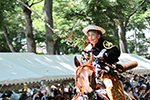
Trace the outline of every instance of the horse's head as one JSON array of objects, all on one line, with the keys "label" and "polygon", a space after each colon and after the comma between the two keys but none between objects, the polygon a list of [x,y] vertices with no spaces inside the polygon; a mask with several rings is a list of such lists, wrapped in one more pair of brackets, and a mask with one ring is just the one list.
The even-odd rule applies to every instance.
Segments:
[{"label": "horse's head", "polygon": [[[79,89],[80,91],[84,91],[84,90],[88,92],[94,91],[93,90],[94,86],[92,85],[95,85],[94,70],[93,69],[92,64],[88,63],[80,64],[81,63],[77,60],[76,56],[74,59],[74,63],[77,68],[76,71],[76,85]],[[92,83],[93,81],[94,83]]]},{"label": "horse's head", "polygon": [[[77,68],[76,71],[76,78],[75,76],[76,87],[81,91],[79,92],[85,91],[89,92],[87,93],[88,99],[86,100],[95,100],[95,93],[94,93],[96,84],[95,77],[95,73],[93,65],[92,67],[92,62],[90,59],[89,62],[82,63],[82,64],[78,61],[76,57],[74,59],[74,63]],[[98,94],[97,99],[100,100],[108,100],[107,97],[102,94],[103,93],[97,92],[97,96]]]}]

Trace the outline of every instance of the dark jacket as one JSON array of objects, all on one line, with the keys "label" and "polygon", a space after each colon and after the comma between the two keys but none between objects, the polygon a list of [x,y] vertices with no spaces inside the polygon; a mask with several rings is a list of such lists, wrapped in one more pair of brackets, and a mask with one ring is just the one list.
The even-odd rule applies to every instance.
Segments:
[{"label": "dark jacket", "polygon": [[105,39],[102,37],[98,39],[100,40],[96,43],[95,47],[92,48],[92,51],[95,56],[97,56],[103,49],[107,49],[106,50],[103,55],[103,57],[104,61],[105,61],[110,64],[114,64],[112,63],[120,61],[118,59],[118,58],[120,55],[120,50],[114,45],[110,42],[109,42]]},{"label": "dark jacket", "polygon": [[28,97],[26,94],[22,94],[18,100],[26,100]]}]

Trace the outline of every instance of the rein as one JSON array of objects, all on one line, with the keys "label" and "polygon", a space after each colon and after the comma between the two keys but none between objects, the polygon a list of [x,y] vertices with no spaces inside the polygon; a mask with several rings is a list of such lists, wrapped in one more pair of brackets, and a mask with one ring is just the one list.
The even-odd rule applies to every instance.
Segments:
[{"label": "rein", "polygon": [[[78,78],[81,76],[77,75],[77,74],[80,68],[88,67],[92,69],[94,72],[95,74],[95,69],[94,71],[95,67],[92,66],[92,62],[88,62],[86,63],[85,63],[77,67],[79,68],[76,69],[75,78],[75,82],[76,86],[79,90],[80,91],[75,91],[79,94],[73,99],[76,100],[79,98],[77,97],[83,96],[83,92],[81,92],[85,90],[81,89],[84,87],[81,87],[78,83],[77,77]],[[82,70],[82,69],[81,68],[81,70]],[[80,73],[79,72],[79,74],[80,74]]]},{"label": "rein", "polygon": [[83,91],[81,87],[77,82],[77,78],[79,78],[79,76],[77,74],[80,68],[88,67],[92,69],[94,72],[95,74],[95,69],[94,71],[95,67],[93,67],[91,59],[92,61],[93,59],[93,57],[90,57],[92,58],[88,61],[90,62],[87,62],[77,67],[79,68],[76,69],[75,78],[76,87],[78,87],[79,91],[82,92]]}]

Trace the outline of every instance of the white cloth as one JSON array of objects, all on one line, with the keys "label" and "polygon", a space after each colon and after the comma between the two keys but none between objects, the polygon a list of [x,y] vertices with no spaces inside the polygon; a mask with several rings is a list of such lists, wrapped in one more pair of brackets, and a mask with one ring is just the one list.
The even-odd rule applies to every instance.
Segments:
[{"label": "white cloth", "polygon": [[40,96],[36,94],[33,96],[33,100],[35,100],[36,97],[38,97]]}]

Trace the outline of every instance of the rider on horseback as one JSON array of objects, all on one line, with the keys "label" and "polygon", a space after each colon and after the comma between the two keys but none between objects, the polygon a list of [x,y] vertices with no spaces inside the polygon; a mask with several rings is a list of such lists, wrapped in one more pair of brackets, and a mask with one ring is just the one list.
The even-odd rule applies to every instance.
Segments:
[{"label": "rider on horseback", "polygon": [[[83,29],[83,31],[85,34],[86,36],[87,34],[87,39],[90,43],[85,49],[86,52],[82,52],[81,60],[82,64],[83,62],[87,62],[87,61],[91,55],[91,52],[93,56],[94,54],[94,60],[98,60],[95,58],[99,58],[103,60],[109,64],[111,65],[114,64],[119,61],[118,58],[120,55],[120,50],[114,45],[110,42],[103,38],[103,34],[105,33],[105,30],[101,27],[94,25],[89,25]],[[100,62],[101,61],[96,62],[99,64],[101,68],[105,68],[103,67],[106,66],[105,64]],[[85,55],[89,55],[90,56],[85,56]],[[113,69],[108,69],[111,70]]]},{"label": "rider on horseback", "polygon": [[[106,87],[107,94],[110,99],[114,100],[114,98],[117,98],[113,96],[118,95],[118,100],[125,100],[125,96],[123,91],[123,87],[120,80],[118,80],[118,78],[117,72],[116,71],[117,69],[121,69],[120,73],[121,72],[123,72],[129,69],[133,69],[131,68],[125,68],[120,64],[116,66],[116,70],[115,71],[114,69],[107,66],[104,62],[106,62],[110,65],[116,65],[116,62],[120,61],[118,59],[118,58],[120,55],[120,50],[112,43],[103,38],[103,34],[105,33],[105,29],[104,29],[101,27],[94,25],[89,25],[84,28],[83,29],[84,34],[87,35],[87,40],[91,43],[83,50],[86,52],[82,52],[81,59],[81,63],[85,63],[85,62],[89,61],[89,60],[93,55],[93,66],[95,66],[95,68],[96,76],[100,75],[101,77],[99,82],[96,77],[96,83],[98,84],[100,82],[101,87],[104,82],[104,87]],[[113,85],[114,80],[117,80],[116,82],[118,82],[115,84],[119,86],[113,86],[114,84]],[[117,93],[116,91],[120,91],[118,93],[119,94],[115,94]],[[129,66],[132,67],[134,66]],[[115,88],[116,90],[115,92]]]}]

